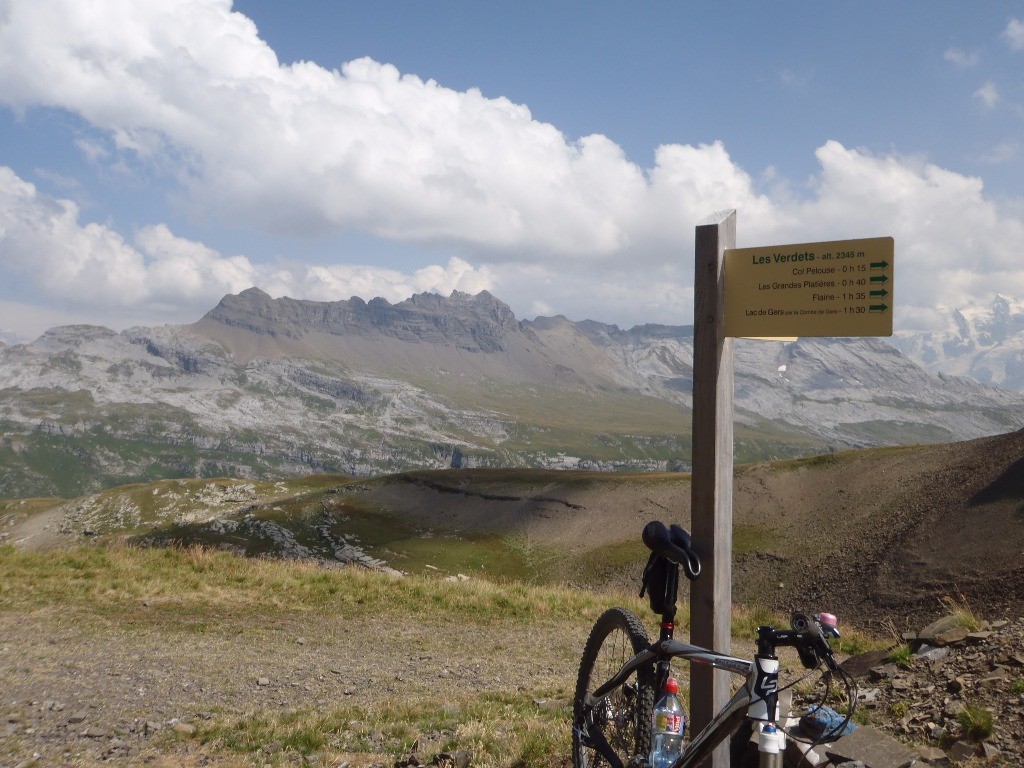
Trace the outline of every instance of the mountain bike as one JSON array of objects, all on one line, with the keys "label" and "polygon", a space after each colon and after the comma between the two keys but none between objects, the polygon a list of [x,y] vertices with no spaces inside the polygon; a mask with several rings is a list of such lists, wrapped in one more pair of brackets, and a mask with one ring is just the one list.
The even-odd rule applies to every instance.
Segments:
[{"label": "mountain bike", "polygon": [[700,576],[700,561],[688,532],[683,527],[654,521],[643,528],[642,538],[651,553],[644,571],[641,597],[647,592],[652,611],[661,615],[659,639],[650,643],[642,621],[629,609],[613,608],[598,617],[582,654],[573,707],[573,762],[575,768],[647,768],[652,738],[652,713],[656,692],[662,691],[671,672],[671,661],[678,658],[745,677],[745,683],[699,733],[686,742],[671,768],[693,768],[709,757],[717,746],[738,732],[741,738],[733,738],[735,760],[756,729],[760,768],[781,766],[787,737],[778,724],[779,660],[775,652],[781,647],[795,647],[804,668],[820,672],[826,684],[821,704],[829,697],[833,676],[844,681],[849,708],[844,720],[810,745],[818,744],[844,732],[855,711],[856,684],[837,662],[828,640],[839,637],[835,615],[794,613],[788,629],[763,626],[757,628],[756,652],[752,660],[737,658],[673,639],[679,566],[691,581]]}]

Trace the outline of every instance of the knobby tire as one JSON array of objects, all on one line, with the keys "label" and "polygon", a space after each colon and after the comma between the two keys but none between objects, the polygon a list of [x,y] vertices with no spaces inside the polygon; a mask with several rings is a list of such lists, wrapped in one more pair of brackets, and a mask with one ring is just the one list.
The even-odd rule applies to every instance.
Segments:
[{"label": "knobby tire", "polygon": [[[632,657],[649,646],[648,636],[639,618],[632,611],[614,607],[598,617],[587,641],[581,661],[574,700],[573,755],[573,768],[597,768],[609,765],[608,760],[594,747],[586,744],[582,734],[585,716],[584,703],[586,695],[608,680]],[[625,766],[635,766],[647,758],[651,748],[653,707],[655,694],[655,675],[654,664],[643,666],[621,686],[612,692],[595,708],[594,719],[609,744]]]}]

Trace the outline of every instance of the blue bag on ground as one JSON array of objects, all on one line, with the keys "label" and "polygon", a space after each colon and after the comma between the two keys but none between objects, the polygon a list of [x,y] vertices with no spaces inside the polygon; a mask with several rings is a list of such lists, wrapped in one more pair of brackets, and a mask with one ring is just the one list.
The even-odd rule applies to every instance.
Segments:
[{"label": "blue bag on ground", "polygon": [[800,724],[806,733],[815,738],[825,735],[833,739],[852,733],[856,727],[851,720],[841,731],[837,731],[845,719],[845,715],[840,714],[829,707],[822,705],[811,710],[801,717]]}]

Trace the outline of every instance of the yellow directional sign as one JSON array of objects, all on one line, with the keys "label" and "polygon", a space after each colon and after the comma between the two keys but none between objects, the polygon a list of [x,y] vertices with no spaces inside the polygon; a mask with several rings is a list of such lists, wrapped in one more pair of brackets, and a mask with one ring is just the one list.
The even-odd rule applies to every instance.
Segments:
[{"label": "yellow directional sign", "polygon": [[854,336],[891,336],[893,331],[893,281],[894,241],[892,236],[838,241],[725,250],[725,335],[733,337]]}]

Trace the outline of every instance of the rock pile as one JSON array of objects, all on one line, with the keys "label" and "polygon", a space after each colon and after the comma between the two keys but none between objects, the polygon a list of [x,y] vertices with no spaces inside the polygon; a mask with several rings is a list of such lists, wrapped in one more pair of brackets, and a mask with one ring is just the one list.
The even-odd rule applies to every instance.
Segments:
[{"label": "rock pile", "polygon": [[904,635],[905,645],[887,653],[867,654],[849,659],[844,666],[859,679],[859,706],[869,722],[905,743],[914,744],[926,765],[951,765],[976,759],[980,764],[1018,766],[1024,763],[1024,619],[991,621],[974,631],[963,626],[962,618],[950,615],[917,632]]}]

